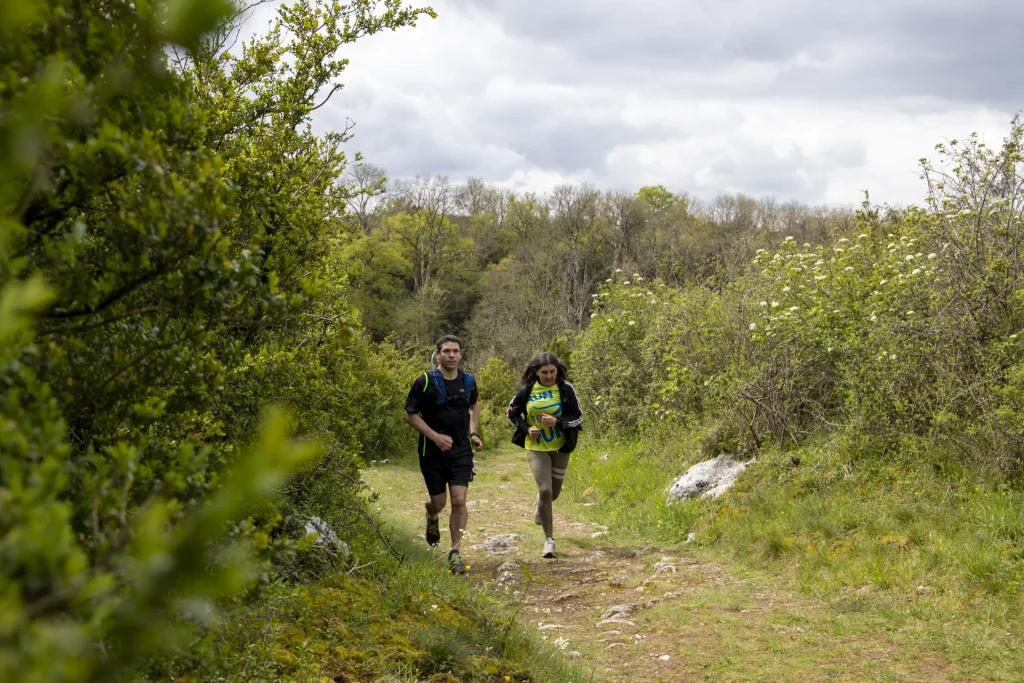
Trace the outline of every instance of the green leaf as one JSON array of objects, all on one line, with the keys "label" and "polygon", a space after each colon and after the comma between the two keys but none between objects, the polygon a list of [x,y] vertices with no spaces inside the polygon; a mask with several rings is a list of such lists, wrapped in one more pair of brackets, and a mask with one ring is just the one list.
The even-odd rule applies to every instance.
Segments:
[{"label": "green leaf", "polygon": [[167,0],[158,14],[159,32],[164,39],[191,49],[197,47],[202,37],[231,15],[236,8],[230,0]]},{"label": "green leaf", "polygon": [[35,0],[0,0],[0,35],[7,33],[14,33],[39,16],[40,6]]},{"label": "green leaf", "polygon": [[42,278],[37,276],[24,281],[11,282],[0,291],[0,344],[4,344],[10,339],[28,327],[33,321],[34,315],[53,301],[53,290],[46,285]]}]

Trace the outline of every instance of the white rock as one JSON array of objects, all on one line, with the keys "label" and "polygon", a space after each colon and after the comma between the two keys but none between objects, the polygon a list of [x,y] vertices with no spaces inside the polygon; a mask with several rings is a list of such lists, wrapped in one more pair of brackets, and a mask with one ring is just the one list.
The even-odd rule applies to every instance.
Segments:
[{"label": "white rock", "polygon": [[755,461],[754,459],[744,462],[737,461],[730,454],[721,454],[715,458],[695,464],[683,475],[674,481],[668,489],[668,504],[699,496],[713,498],[719,496],[732,486],[738,474]]},{"label": "white rock", "polygon": [[632,605],[626,604],[621,604],[608,608],[602,615],[602,619],[609,619],[616,615],[620,615],[623,618],[628,618],[631,614],[633,608]]},{"label": "white rock", "polygon": [[670,655],[664,654],[657,658],[661,661],[668,661],[671,659]]},{"label": "white rock", "polygon": [[483,543],[474,545],[469,548],[472,550],[483,550],[492,556],[505,556],[513,554],[518,551],[518,547],[513,545],[516,540],[524,537],[519,534],[500,534],[502,535],[491,536]]},{"label": "white rock", "polygon": [[511,572],[505,571],[500,574],[496,581],[498,585],[506,586],[514,583],[518,580],[515,574]]},{"label": "white rock", "polygon": [[624,625],[635,626],[635,623],[632,621],[627,619],[613,618],[603,619],[599,621],[595,624],[595,627],[599,627],[609,625]]},{"label": "white rock", "polygon": [[305,525],[305,531],[307,535],[315,533],[318,537],[314,545],[329,546],[338,550],[342,556],[347,557],[350,553],[349,546],[338,538],[332,527],[328,523],[317,516],[313,516]]},{"label": "white rock", "polygon": [[678,570],[675,564],[664,562],[658,562],[655,566],[655,573],[674,573]]}]

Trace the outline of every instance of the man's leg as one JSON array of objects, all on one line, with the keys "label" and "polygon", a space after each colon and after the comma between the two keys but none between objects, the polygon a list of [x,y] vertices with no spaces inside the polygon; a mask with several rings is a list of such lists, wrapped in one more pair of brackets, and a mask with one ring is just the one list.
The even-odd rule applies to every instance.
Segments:
[{"label": "man's leg", "polygon": [[447,493],[443,492],[436,495],[430,494],[425,504],[427,514],[430,519],[436,520],[445,507],[447,502]]},{"label": "man's leg", "polygon": [[447,499],[445,488],[444,474],[438,467],[438,463],[430,458],[420,458],[421,469],[428,492],[428,498],[425,504],[426,514],[426,541],[428,545],[433,546],[438,544],[440,540],[440,535],[438,515],[444,509]]},{"label": "man's leg", "polygon": [[452,549],[458,551],[464,529],[465,531],[468,518],[468,508],[466,504],[467,496],[468,486],[464,485],[459,485],[452,483],[449,487],[451,498],[450,529]]},{"label": "man's leg", "polygon": [[444,510],[444,506],[447,505],[447,494],[438,494],[435,496],[431,495],[427,497],[427,504],[423,507],[427,507],[427,515],[432,519],[437,519],[437,516]]},{"label": "man's leg", "polygon": [[454,573],[465,574],[466,568],[459,551],[462,538],[467,525],[468,517],[468,508],[466,502],[468,487],[474,476],[474,469],[473,456],[471,452],[451,460],[448,471],[448,488],[451,501],[450,527],[451,541],[451,549],[449,553],[449,570]]}]

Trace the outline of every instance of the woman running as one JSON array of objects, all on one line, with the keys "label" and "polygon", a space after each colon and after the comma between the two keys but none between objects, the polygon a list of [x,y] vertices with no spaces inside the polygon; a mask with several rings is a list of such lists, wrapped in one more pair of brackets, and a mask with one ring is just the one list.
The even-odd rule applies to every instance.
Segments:
[{"label": "woman running", "polygon": [[573,384],[569,383],[565,366],[551,352],[542,352],[530,361],[522,377],[520,387],[508,405],[508,418],[516,428],[511,442],[526,449],[528,458],[538,489],[538,500],[534,521],[543,528],[545,539],[542,556],[546,558],[555,558],[555,543],[553,535],[552,501],[557,499],[561,490],[571,452],[575,449],[583,416]]}]

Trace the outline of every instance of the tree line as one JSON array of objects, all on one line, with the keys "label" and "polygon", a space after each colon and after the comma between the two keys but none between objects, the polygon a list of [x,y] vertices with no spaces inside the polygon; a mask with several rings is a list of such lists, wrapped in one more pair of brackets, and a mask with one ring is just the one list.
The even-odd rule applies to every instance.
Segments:
[{"label": "tree line", "polygon": [[351,229],[342,241],[341,260],[349,271],[349,285],[367,331],[378,341],[390,337],[401,345],[424,347],[443,333],[464,334],[478,362],[497,356],[518,367],[538,348],[561,335],[577,334],[587,326],[596,287],[618,271],[658,278],[673,286],[691,282],[717,288],[737,277],[758,248],[774,248],[786,234],[819,245],[833,229],[849,227],[855,207],[814,206],[738,194],[718,196],[708,202],[655,185],[634,192],[601,190],[589,184],[556,186],[548,195],[512,191],[474,177],[460,183],[438,174],[391,181],[383,168],[363,162],[346,170],[346,181],[364,191],[348,208],[346,220]]}]

